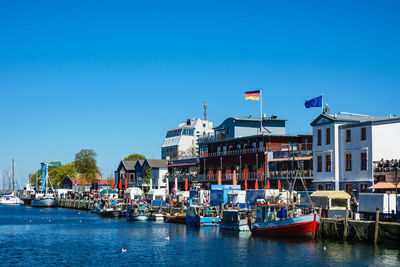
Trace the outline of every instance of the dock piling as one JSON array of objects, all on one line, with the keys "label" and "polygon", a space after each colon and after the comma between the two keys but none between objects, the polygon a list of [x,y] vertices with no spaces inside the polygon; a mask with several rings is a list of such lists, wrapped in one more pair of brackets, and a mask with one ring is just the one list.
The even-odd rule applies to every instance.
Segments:
[{"label": "dock piling", "polygon": [[376,211],[375,229],[374,234],[374,244],[377,244],[378,240],[379,232],[379,208],[377,208]]}]

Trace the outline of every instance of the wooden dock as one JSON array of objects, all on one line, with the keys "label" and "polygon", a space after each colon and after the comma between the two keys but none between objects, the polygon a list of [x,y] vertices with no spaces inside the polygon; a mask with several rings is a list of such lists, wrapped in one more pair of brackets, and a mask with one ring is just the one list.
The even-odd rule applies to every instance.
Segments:
[{"label": "wooden dock", "polygon": [[57,202],[57,206],[59,207],[72,209],[89,210],[92,208],[95,202],[92,200],[84,200],[66,199],[58,199]]}]

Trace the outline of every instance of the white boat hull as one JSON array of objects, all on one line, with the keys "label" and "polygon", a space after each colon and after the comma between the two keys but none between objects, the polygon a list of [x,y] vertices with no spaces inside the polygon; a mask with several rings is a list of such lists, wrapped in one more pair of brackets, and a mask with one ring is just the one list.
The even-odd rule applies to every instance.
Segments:
[{"label": "white boat hull", "polygon": [[32,207],[57,207],[57,200],[54,198],[34,198],[36,199],[32,200]]},{"label": "white boat hull", "polygon": [[18,197],[10,196],[4,196],[0,198],[0,204],[7,205],[23,205],[24,203],[25,202]]}]

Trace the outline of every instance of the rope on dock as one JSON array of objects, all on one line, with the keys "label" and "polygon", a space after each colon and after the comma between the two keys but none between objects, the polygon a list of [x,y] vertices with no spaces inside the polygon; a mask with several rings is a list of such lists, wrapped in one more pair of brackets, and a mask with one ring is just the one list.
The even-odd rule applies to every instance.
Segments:
[{"label": "rope on dock", "polygon": [[364,233],[364,238],[361,238],[355,226],[353,225],[351,225],[351,229],[354,229],[354,231],[358,239],[361,241],[365,239],[365,235]]}]

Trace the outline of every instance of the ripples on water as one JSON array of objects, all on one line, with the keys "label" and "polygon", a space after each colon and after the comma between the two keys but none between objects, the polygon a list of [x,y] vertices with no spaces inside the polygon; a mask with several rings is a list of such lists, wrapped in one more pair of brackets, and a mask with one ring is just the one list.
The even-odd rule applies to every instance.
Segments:
[{"label": "ripples on water", "polygon": [[[52,265],[67,266],[138,266],[147,265],[170,266],[245,266],[288,265],[297,266],[320,265],[341,266],[348,265],[361,266],[400,266],[400,250],[394,247],[375,247],[369,244],[334,242],[323,241],[319,242],[273,239],[254,237],[249,233],[239,233],[222,231],[217,228],[198,228],[181,225],[147,222],[128,222],[124,219],[104,219],[94,214],[82,211],[63,209],[43,209],[19,206],[0,206],[0,264],[11,266],[48,266]],[[122,248],[127,249],[125,253],[120,252]]]}]

